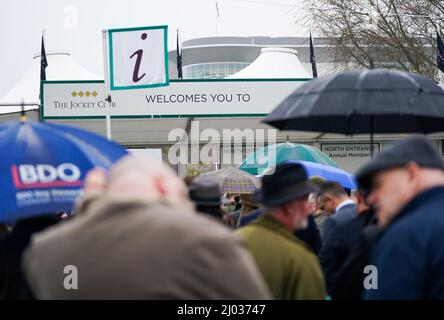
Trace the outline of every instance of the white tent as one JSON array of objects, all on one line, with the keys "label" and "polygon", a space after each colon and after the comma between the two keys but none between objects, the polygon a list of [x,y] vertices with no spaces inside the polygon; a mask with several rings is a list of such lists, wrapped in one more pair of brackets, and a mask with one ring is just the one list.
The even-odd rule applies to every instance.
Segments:
[{"label": "white tent", "polygon": [[[40,55],[34,55],[32,63],[23,76],[4,96],[0,98],[0,114],[19,112],[21,109],[20,103],[26,103],[25,110],[38,109],[40,102],[39,98],[40,88]],[[104,77],[93,74],[74,61],[68,53],[48,53],[47,56],[48,65],[46,69],[46,80],[100,80]]]},{"label": "white tent", "polygon": [[226,78],[231,79],[266,78],[312,78],[301,63],[297,55],[297,50],[282,48],[263,48],[259,57],[248,66],[240,71]]}]

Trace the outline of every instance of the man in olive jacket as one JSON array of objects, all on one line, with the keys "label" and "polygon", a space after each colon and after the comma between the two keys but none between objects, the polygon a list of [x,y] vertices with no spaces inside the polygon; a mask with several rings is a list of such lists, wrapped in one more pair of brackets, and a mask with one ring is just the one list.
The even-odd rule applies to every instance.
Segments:
[{"label": "man in olive jacket", "polygon": [[264,215],[247,226],[237,231],[244,239],[248,248],[264,277],[275,299],[325,299],[326,293],[322,272],[318,260],[307,246],[293,235],[294,231],[307,227],[307,218],[309,213],[308,202],[308,194],[316,191],[316,187],[307,180],[307,175],[302,166],[298,164],[285,164],[277,167],[274,174],[264,176],[262,180],[262,189],[257,195],[257,199],[264,207]]}]

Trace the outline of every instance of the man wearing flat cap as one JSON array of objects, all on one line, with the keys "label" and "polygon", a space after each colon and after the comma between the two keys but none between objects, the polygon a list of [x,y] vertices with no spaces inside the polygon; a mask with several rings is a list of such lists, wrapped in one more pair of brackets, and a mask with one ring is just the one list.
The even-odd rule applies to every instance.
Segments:
[{"label": "man wearing flat cap", "polygon": [[211,216],[219,222],[228,225],[229,225],[225,223],[224,216],[225,214],[221,206],[221,194],[219,184],[213,181],[203,179],[195,178],[190,184],[188,189],[189,195],[190,200],[196,205],[196,210],[201,213]]},{"label": "man wearing flat cap", "polygon": [[286,164],[277,166],[274,173],[270,175],[265,175],[262,179],[262,188],[255,197],[262,206],[263,215],[259,218],[237,231],[244,239],[249,250],[268,285],[275,299],[325,299],[326,294],[323,276],[318,260],[305,243],[294,236],[293,232],[306,228],[309,211],[308,200],[309,193],[317,191],[317,187],[311,184],[303,167],[299,164]]},{"label": "man wearing flat cap", "polygon": [[357,176],[360,187],[367,189],[367,201],[376,211],[379,225],[383,230],[373,247],[370,256],[370,265],[376,266],[377,274],[377,285],[364,290],[364,299],[444,299],[444,162],[437,150],[432,144],[422,137],[415,137],[396,143],[384,150],[377,156],[358,171]]}]

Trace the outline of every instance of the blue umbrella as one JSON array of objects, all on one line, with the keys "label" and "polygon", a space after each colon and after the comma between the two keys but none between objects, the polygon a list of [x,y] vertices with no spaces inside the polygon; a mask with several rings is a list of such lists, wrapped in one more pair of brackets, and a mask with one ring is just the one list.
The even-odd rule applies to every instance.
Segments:
[{"label": "blue umbrella", "polygon": [[302,165],[306,171],[309,177],[315,176],[319,176],[329,181],[333,181],[341,184],[344,188],[353,189],[357,189],[357,184],[354,176],[347,172],[341,169],[327,165],[323,164],[305,161],[297,160],[290,160],[286,163],[298,163]]},{"label": "blue umbrella", "polygon": [[0,222],[10,222],[29,217],[61,211],[72,211],[74,201],[80,194],[84,178],[88,171],[95,167],[110,168],[112,164],[128,153],[123,147],[96,134],[83,130],[63,125],[42,123],[26,120],[0,124],[0,154],[2,158],[0,162]]}]

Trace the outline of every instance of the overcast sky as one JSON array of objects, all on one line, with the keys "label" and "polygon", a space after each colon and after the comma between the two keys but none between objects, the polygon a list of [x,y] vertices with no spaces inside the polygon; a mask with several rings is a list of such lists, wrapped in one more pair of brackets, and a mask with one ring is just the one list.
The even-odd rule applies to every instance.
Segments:
[{"label": "overcast sky", "polygon": [[169,25],[168,50],[175,49],[176,29],[181,28],[182,40],[216,35],[216,28],[219,35],[250,36],[254,35],[269,36],[284,36],[307,35],[308,31],[295,21],[295,15],[301,8],[302,0],[217,0],[220,16],[216,24],[217,18],[215,0],[52,0],[17,0],[15,1],[2,1],[2,9],[0,13],[0,41],[2,50],[0,52],[0,96],[7,92],[23,74],[32,61],[32,56],[40,51],[41,30],[45,29],[45,44],[47,52],[61,50],[69,52],[75,60],[93,73],[103,74],[101,29],[106,28],[161,25]]}]

